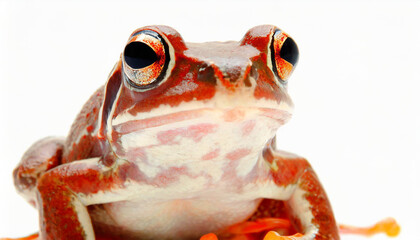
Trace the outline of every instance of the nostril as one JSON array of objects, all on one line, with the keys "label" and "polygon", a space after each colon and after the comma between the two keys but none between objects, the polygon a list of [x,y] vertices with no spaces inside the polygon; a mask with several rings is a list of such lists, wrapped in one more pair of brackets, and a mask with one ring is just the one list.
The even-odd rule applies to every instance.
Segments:
[{"label": "nostril", "polygon": [[216,85],[217,80],[216,82],[215,72],[213,67],[206,64],[205,64],[200,67],[198,72],[197,79],[198,80],[202,82],[209,83],[213,85]]},{"label": "nostril", "polygon": [[236,66],[225,70],[224,72],[223,70],[223,75],[226,80],[233,84],[239,81],[242,76],[242,68],[240,66]]},{"label": "nostril", "polygon": [[251,81],[250,80],[250,75],[252,68],[252,64],[247,64],[249,65],[246,65],[231,67],[223,71],[224,78],[231,84],[237,87],[245,86],[246,87],[251,87],[252,85]]},{"label": "nostril", "polygon": [[252,63],[236,65],[230,64],[224,64],[220,66],[213,63],[203,63],[198,70],[197,76],[197,80],[215,85],[219,82],[228,89],[233,90],[242,86],[249,87],[253,87],[250,79],[250,75],[252,68]]}]

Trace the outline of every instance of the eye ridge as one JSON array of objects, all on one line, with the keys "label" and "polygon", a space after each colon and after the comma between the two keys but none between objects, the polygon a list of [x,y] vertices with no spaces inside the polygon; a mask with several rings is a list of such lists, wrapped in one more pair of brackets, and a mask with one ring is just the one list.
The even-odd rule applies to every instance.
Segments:
[{"label": "eye ridge", "polygon": [[125,62],[132,68],[134,69],[138,69],[146,67],[152,64],[158,60],[157,55],[153,49],[145,43],[141,42],[132,42],[128,45],[127,45],[124,51]]}]

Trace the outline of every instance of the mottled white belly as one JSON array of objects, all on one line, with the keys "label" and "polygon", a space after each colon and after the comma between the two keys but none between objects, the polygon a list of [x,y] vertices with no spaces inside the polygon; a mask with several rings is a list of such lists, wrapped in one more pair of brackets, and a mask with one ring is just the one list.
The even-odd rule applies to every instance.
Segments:
[{"label": "mottled white belly", "polygon": [[255,212],[261,200],[260,199],[245,201],[236,201],[232,199],[223,201],[218,201],[202,199],[184,199],[158,202],[128,201],[106,204],[102,210],[97,210],[92,217],[95,222],[100,222],[107,225],[114,225],[111,227],[126,239],[197,239],[204,234],[212,232],[218,233],[227,227],[247,219]]}]

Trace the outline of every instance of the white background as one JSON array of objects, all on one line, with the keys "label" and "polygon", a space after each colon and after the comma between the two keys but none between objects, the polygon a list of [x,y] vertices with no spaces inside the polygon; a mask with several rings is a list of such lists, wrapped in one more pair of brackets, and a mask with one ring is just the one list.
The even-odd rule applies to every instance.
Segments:
[{"label": "white background", "polygon": [[[420,143],[420,99],[419,95],[420,53],[420,2],[384,1],[322,2],[244,1],[176,1],[176,3],[150,0],[146,2],[98,2],[77,1],[71,2],[0,1],[0,196],[0,237],[17,237],[37,231],[37,213],[14,190],[11,173],[26,149],[37,139],[50,135],[66,135],[73,120],[83,104],[94,90],[104,83],[108,74],[123,48],[126,40],[134,29],[148,24],[167,24],[178,30],[187,42],[239,40],[248,29],[259,24],[274,24],[289,33],[298,43],[301,53],[300,62],[290,81],[289,91],[295,103],[295,115],[289,123],[278,131],[280,147],[307,157],[316,170],[328,193],[338,222],[364,226],[388,216],[394,216],[402,225],[401,239],[419,239]],[[360,239],[354,236],[346,236],[342,239]],[[387,239],[383,235],[371,239]]]}]

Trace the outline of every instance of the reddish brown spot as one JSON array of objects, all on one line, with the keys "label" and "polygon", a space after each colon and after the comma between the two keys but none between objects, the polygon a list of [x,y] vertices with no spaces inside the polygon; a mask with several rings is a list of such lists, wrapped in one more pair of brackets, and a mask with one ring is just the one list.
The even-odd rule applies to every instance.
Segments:
[{"label": "reddish brown spot", "polygon": [[181,134],[187,130],[183,129],[177,129],[175,130],[170,130],[159,132],[157,135],[157,139],[159,140],[160,144],[166,144],[164,145],[174,144],[178,143],[178,140],[175,138],[177,137],[181,135],[183,135]]},{"label": "reddish brown spot", "polygon": [[179,177],[183,175],[188,175],[188,169],[185,167],[171,167],[166,170],[164,170],[157,175],[154,179],[153,182],[154,184],[158,184],[160,186],[166,186],[174,182],[178,181]]},{"label": "reddish brown spot", "polygon": [[247,148],[240,148],[238,149],[233,151],[226,154],[226,158],[230,160],[235,161],[240,159],[246,156],[251,153],[251,150]]},{"label": "reddish brown spot", "polygon": [[195,142],[199,142],[203,137],[215,131],[217,127],[217,125],[215,124],[198,124],[200,125],[195,125],[188,127],[188,136],[186,137],[190,137],[193,138]]},{"label": "reddish brown spot", "polygon": [[242,126],[242,134],[244,137],[249,135],[252,131],[254,128],[256,124],[256,121],[254,120],[248,120],[250,121],[246,121]]},{"label": "reddish brown spot", "polygon": [[92,133],[92,132],[94,128],[92,125],[89,125],[86,129],[88,133]]},{"label": "reddish brown spot", "polygon": [[203,155],[201,159],[204,160],[210,160],[215,158],[219,156],[220,154],[220,149],[218,148],[214,150],[209,152],[204,155]]},{"label": "reddish brown spot", "polygon": [[245,112],[243,110],[237,109],[233,109],[225,112],[223,116],[224,117],[224,121],[229,122],[239,121],[243,119],[245,115]]},{"label": "reddish brown spot", "polygon": [[128,151],[121,148],[117,148],[117,154],[119,155],[123,155],[127,156],[128,159],[133,159],[145,161],[147,162],[148,160],[147,154],[144,148],[142,147],[136,147],[138,148],[133,148],[128,150]]},{"label": "reddish brown spot", "polygon": [[122,183],[128,179],[130,179],[134,180],[138,182],[147,182],[146,176],[140,170],[136,164],[131,162],[128,162],[123,165],[119,166],[118,173],[118,175],[117,175],[120,182]]},{"label": "reddish brown spot", "polygon": [[204,137],[210,133],[214,132],[217,126],[216,124],[200,124],[196,125],[190,126],[186,128],[181,128],[170,130],[160,132],[156,135],[158,139],[161,144],[171,145],[169,144],[178,144],[180,139],[178,138],[189,138],[193,140],[195,142],[199,142]]}]

